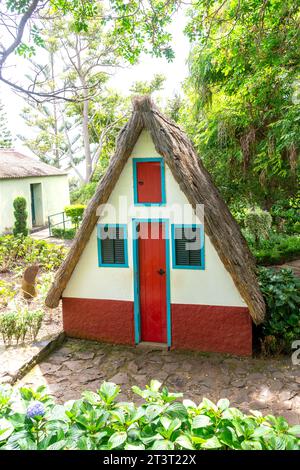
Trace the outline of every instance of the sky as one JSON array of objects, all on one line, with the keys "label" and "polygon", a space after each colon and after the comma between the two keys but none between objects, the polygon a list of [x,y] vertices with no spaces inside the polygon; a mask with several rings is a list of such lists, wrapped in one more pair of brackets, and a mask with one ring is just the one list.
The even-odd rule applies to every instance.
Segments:
[{"label": "sky", "polygon": [[[170,31],[173,36],[173,49],[175,52],[175,58],[170,64],[164,59],[153,58],[148,55],[143,55],[137,65],[129,67],[125,69],[118,69],[111,78],[109,83],[110,87],[116,89],[125,95],[129,93],[129,89],[133,82],[151,80],[155,74],[162,74],[166,76],[166,80],[164,90],[160,94],[166,99],[172,96],[177,92],[181,93],[181,84],[188,74],[187,59],[189,52],[189,44],[188,39],[184,36],[183,31],[186,21],[184,13],[181,11],[174,16]],[[21,97],[17,95],[6,85],[0,84],[0,97],[6,109],[9,126],[12,133],[15,139],[14,144],[15,149],[30,154],[30,152],[17,137],[18,134],[32,136],[32,130],[27,127],[20,115],[22,109],[26,103]],[[13,61],[15,66],[13,71],[19,76],[27,73],[26,63],[22,62],[19,58],[15,57]]]}]

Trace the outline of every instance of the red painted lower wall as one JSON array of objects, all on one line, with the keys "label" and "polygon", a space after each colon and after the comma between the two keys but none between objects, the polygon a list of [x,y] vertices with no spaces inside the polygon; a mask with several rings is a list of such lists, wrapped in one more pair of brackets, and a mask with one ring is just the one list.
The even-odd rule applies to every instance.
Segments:
[{"label": "red painted lower wall", "polygon": [[[225,353],[237,355],[252,355],[252,321],[247,308],[241,307],[172,304],[171,308],[172,328],[172,348]],[[63,323],[65,332],[69,336],[122,344],[134,344],[134,302],[126,301],[68,298],[63,298]]]},{"label": "red painted lower wall", "polygon": [[122,344],[134,344],[134,315],[133,302],[127,301],[104,300],[75,298],[62,298],[63,310],[63,322],[64,330],[69,336]]},{"label": "red painted lower wall", "polygon": [[241,307],[195,305],[172,304],[172,348],[179,349],[186,349],[212,352],[216,352],[247,356],[252,354],[252,321],[247,308]]}]

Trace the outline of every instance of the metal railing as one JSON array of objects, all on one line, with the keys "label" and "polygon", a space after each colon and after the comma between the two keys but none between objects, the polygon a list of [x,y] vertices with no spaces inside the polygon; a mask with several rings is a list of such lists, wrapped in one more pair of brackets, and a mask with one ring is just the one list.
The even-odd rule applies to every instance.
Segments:
[{"label": "metal railing", "polygon": [[[52,214],[48,216],[48,222],[49,234],[51,238],[53,236],[52,231],[53,227],[60,226],[65,230],[67,229],[65,228],[70,228],[72,227],[71,219],[67,218],[65,212],[61,212],[53,214]],[[58,217],[56,216],[61,216],[61,220],[59,222],[53,223],[52,220],[54,217]],[[70,227],[69,222],[71,223],[71,227]],[[67,223],[69,226],[67,227]]]}]

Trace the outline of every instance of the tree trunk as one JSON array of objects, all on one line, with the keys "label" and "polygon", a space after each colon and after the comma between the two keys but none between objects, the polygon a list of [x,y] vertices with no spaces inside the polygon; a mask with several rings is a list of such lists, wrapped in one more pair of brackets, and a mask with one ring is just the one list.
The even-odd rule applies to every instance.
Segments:
[{"label": "tree trunk", "polygon": [[[55,137],[54,146],[54,153],[55,157],[54,162],[54,166],[60,168],[60,161],[58,145],[58,125],[57,108],[57,104],[55,99],[54,98],[53,103],[54,133]],[[50,55],[51,77],[51,92],[54,93],[55,89],[55,84],[54,63],[54,53],[50,51]]]},{"label": "tree trunk", "polygon": [[87,88],[86,84],[83,78],[81,80],[83,88],[83,94],[84,98],[83,102],[82,119],[82,124],[83,138],[85,158],[86,170],[85,178],[85,182],[88,183],[92,174],[92,161],[90,145],[90,137],[88,124],[89,122],[88,110],[89,112],[89,102]]}]

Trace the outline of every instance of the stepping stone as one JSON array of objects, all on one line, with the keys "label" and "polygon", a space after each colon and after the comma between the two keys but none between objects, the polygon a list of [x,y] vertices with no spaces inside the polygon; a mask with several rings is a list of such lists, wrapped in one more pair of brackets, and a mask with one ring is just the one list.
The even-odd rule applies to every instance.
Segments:
[{"label": "stepping stone", "polygon": [[297,393],[296,391],[294,392],[293,392],[289,390],[285,390],[281,392],[280,392],[278,396],[279,401],[284,401],[289,400],[294,397]]},{"label": "stepping stone", "polygon": [[70,369],[72,371],[82,371],[80,370],[84,369],[84,363],[80,361],[69,361],[64,364],[68,369]]},{"label": "stepping stone", "polygon": [[128,377],[127,373],[122,373],[122,372],[115,375],[109,379],[110,381],[118,385],[124,384],[128,383]]},{"label": "stepping stone", "polygon": [[137,364],[133,361],[130,361],[127,366],[128,371],[134,374],[136,374],[138,372],[139,368]]},{"label": "stepping stone", "polygon": [[148,382],[148,380],[147,375],[142,374],[138,374],[133,376],[132,375],[132,380],[135,385],[139,385],[138,386],[143,388]]},{"label": "stepping stone", "polygon": [[249,406],[249,410],[264,410],[268,408],[268,404],[257,400],[255,401],[250,402],[248,406]]},{"label": "stepping stone", "polygon": [[232,381],[231,384],[234,387],[240,388],[244,387],[246,383],[245,380],[240,379],[236,379]]},{"label": "stepping stone", "polygon": [[266,375],[261,373],[250,373],[247,379],[249,382],[264,381],[266,379]]},{"label": "stepping stone", "polygon": [[95,354],[94,352],[84,351],[73,354],[76,356],[76,359],[86,360],[90,360],[94,358]]}]

